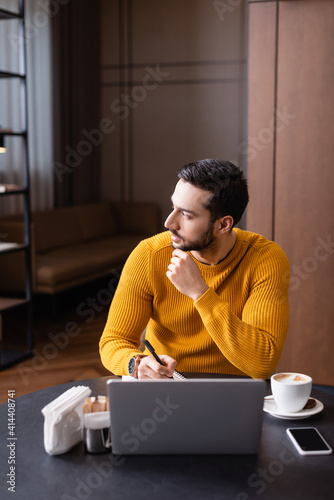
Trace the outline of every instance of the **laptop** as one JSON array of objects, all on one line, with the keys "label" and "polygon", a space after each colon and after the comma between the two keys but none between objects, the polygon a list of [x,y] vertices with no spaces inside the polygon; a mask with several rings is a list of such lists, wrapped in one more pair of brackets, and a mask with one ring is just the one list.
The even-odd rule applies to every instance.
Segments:
[{"label": "laptop", "polygon": [[263,407],[266,385],[264,380],[255,379],[188,379],[184,381],[169,380],[127,381],[119,379],[108,379],[107,385],[110,407],[112,453],[117,455],[146,454],[152,455],[159,454],[254,454],[258,452],[260,445],[263,416]]}]

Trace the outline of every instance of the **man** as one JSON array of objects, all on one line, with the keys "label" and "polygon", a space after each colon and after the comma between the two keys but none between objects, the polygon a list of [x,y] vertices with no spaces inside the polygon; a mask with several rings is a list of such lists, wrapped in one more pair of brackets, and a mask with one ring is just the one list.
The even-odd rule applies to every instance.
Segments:
[{"label": "man", "polygon": [[[141,242],[128,258],[110,308],[108,319],[100,343],[100,351],[103,364],[116,375],[133,375],[139,379],[171,377],[176,366],[180,372],[205,372],[246,375],[256,378],[267,378],[274,370],[280,358],[288,327],[288,282],[289,264],[287,258],[278,245],[257,234],[233,228],[239,222],[248,202],[247,183],[241,170],[228,161],[203,160],[184,166],[179,173],[179,179],[172,197],[172,211],[165,222],[166,231]],[[165,366],[160,365],[149,352],[139,350],[141,335],[147,325],[146,338],[152,344]]]}]

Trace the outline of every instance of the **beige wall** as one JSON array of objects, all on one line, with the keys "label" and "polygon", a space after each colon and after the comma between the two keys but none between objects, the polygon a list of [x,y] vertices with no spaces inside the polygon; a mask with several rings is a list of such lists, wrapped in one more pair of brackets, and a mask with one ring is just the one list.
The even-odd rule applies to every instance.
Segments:
[{"label": "beige wall", "polygon": [[[102,146],[102,168],[101,197],[106,200],[147,200],[159,203],[163,221],[170,209],[170,197],[177,179],[177,172],[183,164],[205,158],[216,157],[238,162],[242,167],[245,157],[240,148],[245,132],[245,50],[246,28],[245,1],[225,12],[216,10],[213,2],[206,0],[135,0],[123,2],[124,10],[119,12],[119,2],[114,0],[102,0],[101,24],[102,28],[102,60],[101,73],[102,105],[101,116],[112,119],[115,129],[105,136]],[[135,92],[128,106],[119,104],[120,94],[128,95]],[[153,75],[157,68],[159,76],[157,83]]]}]

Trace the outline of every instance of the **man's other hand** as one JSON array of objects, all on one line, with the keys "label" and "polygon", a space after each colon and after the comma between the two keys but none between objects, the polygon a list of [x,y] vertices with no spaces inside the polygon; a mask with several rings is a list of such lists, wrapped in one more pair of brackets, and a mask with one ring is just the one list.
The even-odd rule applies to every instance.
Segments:
[{"label": "man's other hand", "polygon": [[179,249],[175,249],[172,255],[171,262],[168,267],[167,276],[176,288],[182,293],[190,297],[195,301],[201,297],[209,287],[205,282],[197,265],[191,256],[187,253]]}]

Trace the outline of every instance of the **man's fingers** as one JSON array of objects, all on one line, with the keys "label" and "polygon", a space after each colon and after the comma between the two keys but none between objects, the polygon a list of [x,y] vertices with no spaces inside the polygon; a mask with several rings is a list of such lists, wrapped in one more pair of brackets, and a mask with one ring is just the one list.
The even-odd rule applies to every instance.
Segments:
[{"label": "man's fingers", "polygon": [[159,355],[160,359],[163,361],[166,366],[170,371],[172,376],[177,364],[177,361],[171,357],[167,355]]},{"label": "man's fingers", "polygon": [[155,360],[153,356],[149,356],[150,359],[147,360],[147,366],[152,370],[158,374],[162,376],[171,376],[170,370],[169,368],[162,365]]},{"label": "man's fingers", "polygon": [[141,379],[162,379],[171,378],[170,376],[164,375],[157,372],[148,366],[147,367],[146,365],[145,370],[138,370],[138,378]]},{"label": "man's fingers", "polygon": [[138,373],[138,378],[156,378],[163,379],[172,377],[174,369],[174,364],[176,367],[176,361],[172,358],[163,354],[160,359],[167,365],[165,366],[158,363],[153,356],[147,356],[143,358],[139,366]]},{"label": "man's fingers", "polygon": [[175,249],[172,254],[172,256],[181,257],[189,254],[187,254],[187,253],[182,250],[178,249]]}]

